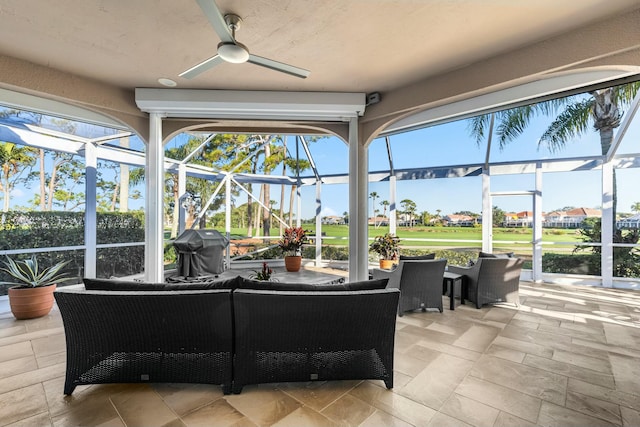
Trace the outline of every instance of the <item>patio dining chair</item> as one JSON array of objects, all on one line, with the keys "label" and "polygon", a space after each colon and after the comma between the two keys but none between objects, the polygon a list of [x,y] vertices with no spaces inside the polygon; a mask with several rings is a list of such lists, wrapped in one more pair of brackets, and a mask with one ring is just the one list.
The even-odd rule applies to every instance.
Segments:
[{"label": "patio dining chair", "polygon": [[389,278],[387,288],[396,288],[400,289],[400,298],[398,306],[398,315],[403,316],[404,312],[419,309],[424,311],[428,308],[437,308],[441,313],[443,310],[442,298],[443,280],[447,259],[439,259],[437,260],[401,260],[396,268],[391,271],[376,269],[372,270],[373,280],[378,279]]}]

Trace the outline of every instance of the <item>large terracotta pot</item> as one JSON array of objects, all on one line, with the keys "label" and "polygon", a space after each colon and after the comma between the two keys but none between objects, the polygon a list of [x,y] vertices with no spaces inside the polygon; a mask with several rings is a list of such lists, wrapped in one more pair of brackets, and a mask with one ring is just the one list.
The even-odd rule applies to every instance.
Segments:
[{"label": "large terracotta pot", "polygon": [[46,286],[31,288],[25,288],[13,287],[8,290],[9,299],[11,310],[16,319],[22,320],[35,318],[45,316],[51,311],[54,301],[53,293],[56,288],[56,284]]},{"label": "large terracotta pot", "polygon": [[396,260],[379,259],[380,268],[383,269],[388,270],[392,270],[394,267],[394,265],[397,265],[398,261]]},{"label": "large terracotta pot", "polygon": [[300,270],[302,257],[300,256],[285,256],[284,261],[285,259],[285,267],[287,271],[292,272],[296,272]]}]

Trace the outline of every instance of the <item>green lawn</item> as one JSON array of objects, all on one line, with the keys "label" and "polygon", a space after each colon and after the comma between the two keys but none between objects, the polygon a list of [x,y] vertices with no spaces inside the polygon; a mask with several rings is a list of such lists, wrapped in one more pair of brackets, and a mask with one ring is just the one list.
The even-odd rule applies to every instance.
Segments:
[{"label": "green lawn", "polygon": [[[481,228],[465,227],[428,227],[418,226],[409,228],[403,227],[397,227],[397,234],[401,241],[401,246],[444,246],[481,246],[482,232]],[[528,228],[493,228],[493,240],[496,247],[500,247],[502,242],[510,247],[530,247],[532,239],[532,230]],[[324,243],[330,245],[348,245],[348,225],[322,225],[322,231],[327,238]],[[553,229],[543,229],[543,242],[581,242],[577,230]],[[388,232],[388,227],[377,227],[369,226],[369,238]],[[246,229],[232,228],[231,232],[232,236],[246,236]],[[315,233],[315,224],[303,224],[303,228],[313,234]],[[462,242],[425,241],[414,241],[408,239],[422,239],[453,240]],[[278,227],[271,229],[271,235],[275,237],[279,235]],[[464,241],[477,241],[475,242],[463,242]],[[330,239],[332,237],[340,239]]]}]

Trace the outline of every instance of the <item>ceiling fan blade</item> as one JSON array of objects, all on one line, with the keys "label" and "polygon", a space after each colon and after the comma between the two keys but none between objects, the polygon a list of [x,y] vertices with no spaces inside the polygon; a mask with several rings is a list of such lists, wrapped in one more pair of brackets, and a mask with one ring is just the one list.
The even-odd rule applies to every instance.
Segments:
[{"label": "ceiling fan blade", "polygon": [[309,70],[304,69],[287,64],[276,61],[262,57],[256,55],[250,54],[249,58],[247,62],[281,72],[294,76],[301,78],[307,78],[310,74]]},{"label": "ceiling fan blade", "polygon": [[216,54],[215,56],[211,57],[204,61],[194,66],[178,75],[187,79],[191,79],[204,72],[214,67],[214,66],[224,62],[224,61],[220,56]]},{"label": "ceiling fan blade", "polygon": [[235,43],[235,40],[230,32],[223,16],[220,12],[214,0],[196,0],[198,4],[204,13],[214,30],[218,35],[223,43]]}]

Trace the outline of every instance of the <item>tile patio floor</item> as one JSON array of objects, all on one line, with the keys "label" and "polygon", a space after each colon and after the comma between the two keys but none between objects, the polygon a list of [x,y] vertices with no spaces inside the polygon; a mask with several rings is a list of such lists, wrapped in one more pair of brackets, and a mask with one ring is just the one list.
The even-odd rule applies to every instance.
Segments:
[{"label": "tile patio floor", "polygon": [[[61,320],[56,307],[48,317],[26,321],[15,321],[8,310],[7,303],[0,301],[0,426],[238,426],[574,426],[640,426],[640,292],[583,287],[536,284],[521,282],[521,307],[486,306],[479,311],[469,304],[452,311],[407,314],[397,321],[395,368],[395,388],[388,392],[381,381],[352,381],[273,384],[245,387],[241,395],[224,396],[218,386],[165,384],[79,386],[71,397],[64,397],[65,345]],[[444,306],[448,308],[448,298],[444,297]]]}]

